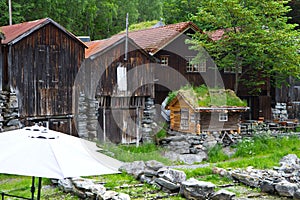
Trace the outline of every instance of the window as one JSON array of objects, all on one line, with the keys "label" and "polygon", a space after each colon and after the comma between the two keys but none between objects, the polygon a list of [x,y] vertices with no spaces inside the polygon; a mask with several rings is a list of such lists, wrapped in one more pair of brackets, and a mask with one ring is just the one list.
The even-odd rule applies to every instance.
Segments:
[{"label": "window", "polygon": [[[224,73],[235,73],[235,69],[231,67],[225,67],[224,69]],[[238,72],[238,73],[242,73],[242,67],[239,67]]]},{"label": "window", "polygon": [[228,121],[228,113],[219,113],[219,121]]},{"label": "window", "polygon": [[168,56],[164,55],[160,57],[160,64],[163,66],[168,66]]},{"label": "window", "polygon": [[195,123],[195,113],[191,113],[190,116],[190,121],[191,123]]},{"label": "window", "polygon": [[187,109],[181,109],[181,115],[180,128],[183,130],[187,130],[189,127],[189,110]]},{"label": "window", "polygon": [[198,61],[192,60],[196,57],[192,56],[187,56],[186,59],[187,63],[186,70],[188,72],[206,72],[206,60],[204,59]]}]

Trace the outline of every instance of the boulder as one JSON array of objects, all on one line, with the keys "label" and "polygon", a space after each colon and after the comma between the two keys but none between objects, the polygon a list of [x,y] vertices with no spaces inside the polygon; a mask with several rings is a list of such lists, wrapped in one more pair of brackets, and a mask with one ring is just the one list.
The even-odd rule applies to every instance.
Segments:
[{"label": "boulder", "polygon": [[280,160],[280,164],[279,171],[282,171],[286,173],[291,173],[295,171],[295,170],[299,170],[300,168],[300,159],[296,156],[298,155],[293,154],[289,154],[285,156]]},{"label": "boulder", "polygon": [[164,163],[163,165],[162,163],[155,160],[149,160],[151,161],[146,161],[145,164],[147,168],[155,171],[159,170],[159,169],[164,167]]},{"label": "boulder", "polygon": [[114,199],[116,195],[117,197],[118,193],[114,191],[106,191],[103,195],[99,195],[98,194],[97,199],[101,200],[105,200]]},{"label": "boulder", "polygon": [[289,181],[282,181],[280,182],[275,185],[275,189],[279,195],[279,196],[288,197],[293,197],[295,192],[298,190],[297,184],[288,182]]},{"label": "boulder", "polygon": [[231,200],[235,197],[235,193],[222,189],[218,191],[211,196],[211,199],[214,200]]},{"label": "boulder", "polygon": [[126,163],[122,165],[119,169],[121,171],[126,171],[127,173],[132,175],[137,179],[143,174],[146,167],[145,163],[142,161],[135,161],[131,163]]},{"label": "boulder", "polygon": [[69,179],[62,179],[58,180],[58,187],[61,189],[65,192],[72,192],[73,190],[73,184],[71,180]]},{"label": "boulder", "polygon": [[248,186],[257,188],[259,185],[260,177],[254,174],[251,174],[243,172],[233,171],[231,174],[232,177],[242,183]]},{"label": "boulder", "polygon": [[163,168],[158,171],[158,176],[167,180],[176,184],[176,183],[180,183],[186,180],[186,174],[182,171],[181,171],[174,169],[167,168]]},{"label": "boulder", "polygon": [[268,180],[263,180],[260,185],[261,192],[269,193],[270,194],[274,194],[275,190],[275,186],[273,182]]},{"label": "boulder", "polygon": [[128,194],[122,193],[117,193],[119,194],[115,196],[111,199],[114,200],[130,200],[130,196]]},{"label": "boulder", "polygon": [[300,189],[297,189],[293,196],[293,199],[296,200],[300,200]]},{"label": "boulder", "polygon": [[155,178],[155,183],[156,183],[163,187],[172,192],[178,192],[180,188],[180,186],[175,183],[172,182],[163,178],[157,178],[156,180]]},{"label": "boulder", "polygon": [[214,184],[209,182],[199,181],[193,178],[191,178],[186,181],[182,182],[181,185],[180,190],[180,194],[184,196],[186,199],[190,199],[205,200],[214,193],[215,186]]}]

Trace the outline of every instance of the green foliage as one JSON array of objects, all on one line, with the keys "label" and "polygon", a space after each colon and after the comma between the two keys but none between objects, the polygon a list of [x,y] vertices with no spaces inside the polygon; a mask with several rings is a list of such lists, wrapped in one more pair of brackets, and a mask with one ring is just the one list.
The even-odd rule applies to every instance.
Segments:
[{"label": "green foliage", "polygon": [[159,147],[152,143],[140,144],[137,148],[134,144],[130,145],[117,145],[109,143],[105,143],[98,146],[102,147],[101,148],[107,150],[102,152],[114,157],[115,158],[121,161],[128,162],[138,161],[140,160],[145,161],[152,160],[156,160],[163,163],[167,165],[172,163],[171,161],[161,155],[164,151],[164,149]]},{"label": "green foliage", "polygon": [[209,160],[207,160],[211,163],[213,163],[227,160],[230,157],[224,153],[222,149],[222,146],[220,144],[216,144],[216,145],[212,147],[212,148],[208,150],[208,156]]},{"label": "green foliage", "polygon": [[[231,68],[235,75],[235,92],[237,92],[240,83],[257,93],[261,92],[260,87],[264,85],[266,77],[275,80],[274,84],[279,85],[286,82],[288,76],[299,77],[300,71],[300,56],[298,52],[300,48],[299,39],[299,32],[294,30],[295,25],[288,24],[286,15],[289,11],[289,7],[286,6],[285,1],[265,0],[242,1],[230,0],[226,1],[220,0],[204,0],[199,4],[198,13],[191,18],[204,26],[202,27],[209,27],[207,32],[222,29],[224,33],[221,39],[216,41],[208,40],[208,34],[199,34],[188,42],[193,45],[192,49],[200,51],[204,47],[220,69]],[[242,73],[239,72],[242,67]]]},{"label": "green foliage", "polygon": [[167,123],[163,123],[162,128],[157,132],[155,136],[156,136],[157,139],[161,139],[166,137],[167,135],[168,124]]},{"label": "green foliage", "polygon": [[[208,88],[204,85],[201,85],[197,87],[186,86],[182,87],[179,91],[174,91],[170,92],[168,96],[168,100],[167,104],[169,103],[177,96],[178,92],[181,92],[189,102],[193,105],[197,107],[219,106],[236,106],[243,107],[247,106],[247,103],[243,101],[238,97],[236,95],[232,90],[227,90],[215,88]],[[197,100],[197,102],[194,101]]]}]

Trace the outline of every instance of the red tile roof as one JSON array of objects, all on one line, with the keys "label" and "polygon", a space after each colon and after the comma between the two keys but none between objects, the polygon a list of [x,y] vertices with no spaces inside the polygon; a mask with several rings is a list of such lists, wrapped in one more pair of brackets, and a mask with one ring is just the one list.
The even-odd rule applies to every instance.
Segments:
[{"label": "red tile roof", "polygon": [[[202,32],[196,25],[191,22],[182,22],[175,24],[167,25],[155,28],[151,28],[135,31],[129,32],[128,36],[140,47],[150,53],[154,54],[172,41],[178,36],[184,33],[187,29],[191,28],[195,31]],[[126,33],[121,33],[111,37],[107,39],[94,41],[85,43],[88,47],[85,52],[85,57],[87,58],[104,50],[123,38],[124,38]]]},{"label": "red tile roof", "polygon": [[[190,22],[182,22],[180,23],[167,25],[155,28],[151,28],[135,31],[129,32],[129,37],[134,40],[135,44],[136,43],[145,50],[153,54],[154,54],[167,45],[176,38],[190,28],[191,28],[196,32],[201,32],[201,31],[194,23]],[[126,33],[122,33],[118,35],[123,35]]]},{"label": "red tile roof", "polygon": [[114,37],[106,39],[93,41],[84,43],[88,46],[88,49],[85,50],[85,58],[87,58],[93,55],[103,51],[108,48],[110,47],[123,38],[125,36],[121,36],[117,37]]},{"label": "red tile roof", "polygon": [[1,29],[5,36],[5,40],[2,41],[3,44],[7,44],[11,42],[13,40],[25,33],[37,26],[44,23],[47,19],[48,18],[44,18],[44,19],[37,20],[28,22],[26,22],[18,24],[10,25],[6,26],[2,26]]},{"label": "red tile roof", "polygon": [[5,26],[0,27],[0,29],[3,33],[5,37],[6,38],[0,42],[3,44],[11,44],[15,43],[41,27],[49,23],[53,24],[59,28],[71,37],[73,38],[85,46],[85,44],[83,43],[75,36],[50,18],[44,18],[38,20],[26,22],[18,24],[11,25]]}]

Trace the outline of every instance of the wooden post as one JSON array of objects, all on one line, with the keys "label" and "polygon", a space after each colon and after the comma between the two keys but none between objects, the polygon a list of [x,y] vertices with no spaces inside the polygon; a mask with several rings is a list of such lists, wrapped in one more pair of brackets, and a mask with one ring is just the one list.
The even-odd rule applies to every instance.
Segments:
[{"label": "wooden post", "polygon": [[103,107],[103,142],[107,141],[106,140],[106,120],[105,115],[106,117],[105,112],[105,107]]}]

